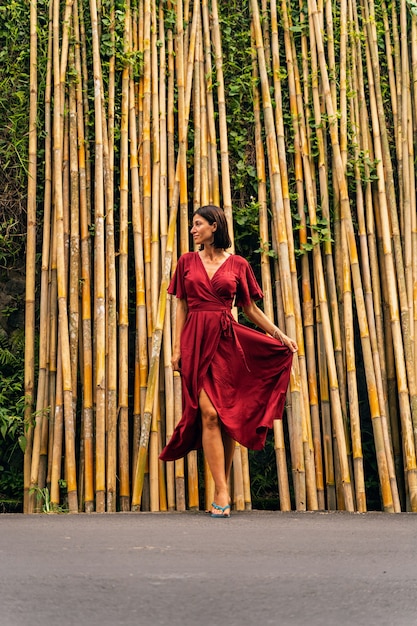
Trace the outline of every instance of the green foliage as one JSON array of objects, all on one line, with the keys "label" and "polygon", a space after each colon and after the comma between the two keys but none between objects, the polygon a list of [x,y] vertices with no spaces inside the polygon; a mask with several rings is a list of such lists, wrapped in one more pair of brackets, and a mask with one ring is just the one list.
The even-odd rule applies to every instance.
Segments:
[{"label": "green foliage", "polygon": [[2,70],[0,76],[0,266],[9,267],[22,250],[24,226],[23,216],[26,181],[26,170],[28,143],[28,128],[29,76],[28,63],[29,57],[28,6],[21,1],[16,0],[0,5],[0,66]]},{"label": "green foliage", "polygon": [[254,509],[269,510],[274,510],[279,509],[279,501],[277,477],[277,470],[272,430],[268,434],[264,450],[260,451],[249,451],[251,482],[251,489],[252,505]]},{"label": "green foliage", "polygon": [[253,86],[252,67],[252,51],[250,47],[250,25],[248,0],[242,0],[237,11],[235,2],[222,3],[220,9],[219,22],[221,30],[223,57],[223,68],[226,92],[226,106],[228,129],[229,158],[232,182],[233,204],[242,206],[246,203],[248,197],[257,195],[256,158],[254,140],[254,120],[252,90]]},{"label": "green foliage", "polygon": [[417,4],[416,0],[406,0],[406,3],[410,11],[413,16],[417,16]]},{"label": "green foliage", "polygon": [[126,4],[123,0],[119,0],[114,3],[115,7],[113,20],[110,11],[110,3],[105,1],[102,5],[102,12],[101,16],[102,34],[100,41],[101,48],[100,55],[103,67],[108,67],[109,60],[114,54],[116,63],[116,71],[122,71],[127,64],[132,68],[133,74],[136,79],[142,75],[143,71],[143,54],[139,52],[125,52],[124,36]]},{"label": "green foliage", "polygon": [[[295,249],[296,256],[300,256],[312,251],[314,246],[322,244],[325,242],[332,242],[330,226],[329,221],[318,214],[316,221],[316,224],[310,225],[308,215],[306,221],[311,234],[307,238],[307,243],[302,244],[300,247]],[[296,215],[294,221],[299,223],[299,219]],[[296,226],[295,229],[300,228]]]},{"label": "green foliage", "polygon": [[23,382],[24,338],[23,331],[15,331],[10,341],[5,334],[0,334],[0,501],[7,500],[19,501],[22,497],[23,483],[23,453],[26,441],[23,416],[25,404]]},{"label": "green foliage", "polygon": [[[48,487],[41,488],[39,487],[35,487],[30,490],[30,493],[35,493],[38,503],[42,503],[42,511],[45,513],[68,513],[69,509],[65,505],[61,505],[53,504],[50,498],[50,493]],[[61,488],[66,490],[66,483],[64,480],[60,480],[59,483]]]}]

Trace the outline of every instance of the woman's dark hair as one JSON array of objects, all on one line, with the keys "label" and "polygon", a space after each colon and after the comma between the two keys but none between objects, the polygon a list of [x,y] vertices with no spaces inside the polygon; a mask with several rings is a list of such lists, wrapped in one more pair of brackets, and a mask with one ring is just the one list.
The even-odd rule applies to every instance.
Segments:
[{"label": "woman's dark hair", "polygon": [[219,207],[212,205],[207,205],[202,207],[201,207],[194,212],[194,215],[199,215],[207,220],[211,226],[215,221],[218,227],[214,232],[214,236],[213,247],[221,249],[227,249],[231,247],[232,243],[228,231],[228,227],[224,211]]}]

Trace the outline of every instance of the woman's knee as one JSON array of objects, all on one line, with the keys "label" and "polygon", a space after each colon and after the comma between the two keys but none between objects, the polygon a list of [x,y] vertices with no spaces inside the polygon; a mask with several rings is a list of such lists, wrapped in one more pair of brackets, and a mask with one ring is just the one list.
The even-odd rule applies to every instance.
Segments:
[{"label": "woman's knee", "polygon": [[214,407],[207,407],[204,411],[203,409],[201,413],[203,428],[213,429],[219,427],[219,422],[218,415]]}]

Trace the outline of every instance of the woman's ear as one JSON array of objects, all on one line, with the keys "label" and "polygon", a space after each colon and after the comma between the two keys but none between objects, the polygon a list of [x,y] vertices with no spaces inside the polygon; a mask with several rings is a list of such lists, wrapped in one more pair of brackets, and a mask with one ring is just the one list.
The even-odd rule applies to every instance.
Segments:
[{"label": "woman's ear", "polygon": [[213,231],[214,233],[217,229],[217,222],[214,221],[212,224],[213,227]]}]

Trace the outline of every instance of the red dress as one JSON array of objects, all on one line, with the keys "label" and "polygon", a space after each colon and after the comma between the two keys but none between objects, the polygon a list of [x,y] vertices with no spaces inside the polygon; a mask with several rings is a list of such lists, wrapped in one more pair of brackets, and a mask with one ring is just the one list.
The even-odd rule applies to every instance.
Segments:
[{"label": "red dress", "polygon": [[201,447],[201,419],[198,402],[200,390],[204,389],[216,410],[227,434],[245,447],[257,450],[264,448],[267,431],[273,424],[273,420],[282,418],[289,379],[293,354],[289,348],[273,338],[236,322],[230,312],[235,297],[237,306],[248,305],[252,299],[260,299],[263,295],[250,266],[244,258],[231,254],[210,279],[197,251],[181,255],[168,289],[169,293],[186,300],[188,308],[187,318],[181,336],[181,369],[183,414],[160,458],[165,461],[175,460],[184,456],[190,451]]}]

